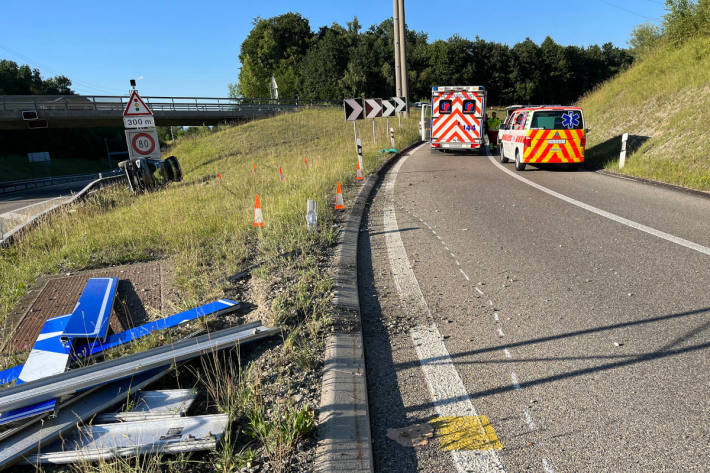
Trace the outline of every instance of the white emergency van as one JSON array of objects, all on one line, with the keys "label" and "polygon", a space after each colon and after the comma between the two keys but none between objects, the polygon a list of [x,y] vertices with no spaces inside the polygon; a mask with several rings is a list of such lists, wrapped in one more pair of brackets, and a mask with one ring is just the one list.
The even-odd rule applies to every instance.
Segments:
[{"label": "white emergency van", "polygon": [[483,139],[482,126],[485,114],[487,92],[484,86],[434,86],[432,90],[431,121],[431,133],[430,144],[432,149],[445,150],[473,150],[480,149],[484,144]]}]

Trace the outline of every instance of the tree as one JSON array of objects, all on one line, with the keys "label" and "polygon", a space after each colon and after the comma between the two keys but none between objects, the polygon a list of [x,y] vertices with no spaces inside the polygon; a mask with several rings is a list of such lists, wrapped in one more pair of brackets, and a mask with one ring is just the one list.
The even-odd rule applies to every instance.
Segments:
[{"label": "tree", "polygon": [[658,26],[651,23],[646,23],[635,26],[631,33],[628,43],[631,49],[631,54],[636,58],[642,57],[655,47],[658,43],[662,36],[662,29]]},{"label": "tree", "polygon": [[70,88],[71,82],[66,76],[58,76],[44,80],[41,77],[39,69],[32,69],[27,65],[18,66],[14,61],[4,60],[0,60],[0,95],[65,95],[74,94]]}]

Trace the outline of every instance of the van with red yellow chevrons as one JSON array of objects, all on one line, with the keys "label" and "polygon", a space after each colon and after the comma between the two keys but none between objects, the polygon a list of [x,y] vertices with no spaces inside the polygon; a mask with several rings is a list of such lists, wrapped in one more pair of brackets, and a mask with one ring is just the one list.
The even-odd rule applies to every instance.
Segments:
[{"label": "van with red yellow chevrons", "polygon": [[487,90],[482,86],[434,86],[432,90],[431,149],[446,150],[454,149],[459,150],[470,150],[481,149],[483,144],[482,124],[485,114]]},{"label": "van with red yellow chevrons", "polygon": [[586,134],[583,111],[578,107],[546,106],[526,106],[513,109],[500,128],[498,136],[500,162],[504,163],[511,159],[515,161],[515,169],[522,172],[528,163],[538,164],[549,163],[565,163],[569,169],[576,169],[584,160],[586,141]]}]

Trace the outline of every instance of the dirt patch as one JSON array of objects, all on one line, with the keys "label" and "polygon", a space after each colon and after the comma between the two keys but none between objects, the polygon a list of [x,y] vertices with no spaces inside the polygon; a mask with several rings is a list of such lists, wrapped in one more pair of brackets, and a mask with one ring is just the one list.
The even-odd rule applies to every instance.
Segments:
[{"label": "dirt patch", "polygon": [[167,294],[167,289],[170,285],[172,273],[169,263],[160,261],[84,271],[70,274],[47,276],[40,279],[11,313],[15,323],[10,322],[12,337],[7,337],[2,346],[2,354],[11,354],[26,351],[33,345],[43,325],[48,318],[71,313],[88,279],[94,277],[118,277],[119,281],[116,298],[110,320],[110,329],[115,333],[140,324],[152,318],[151,313],[163,311]]}]

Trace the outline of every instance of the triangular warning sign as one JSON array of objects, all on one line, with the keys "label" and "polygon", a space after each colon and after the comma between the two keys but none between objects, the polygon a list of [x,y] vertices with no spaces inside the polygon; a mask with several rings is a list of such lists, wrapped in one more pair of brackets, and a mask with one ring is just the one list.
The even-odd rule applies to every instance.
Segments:
[{"label": "triangular warning sign", "polygon": [[152,112],[143,101],[135,90],[131,94],[128,105],[126,107],[123,114],[124,117],[129,116],[153,116]]}]

